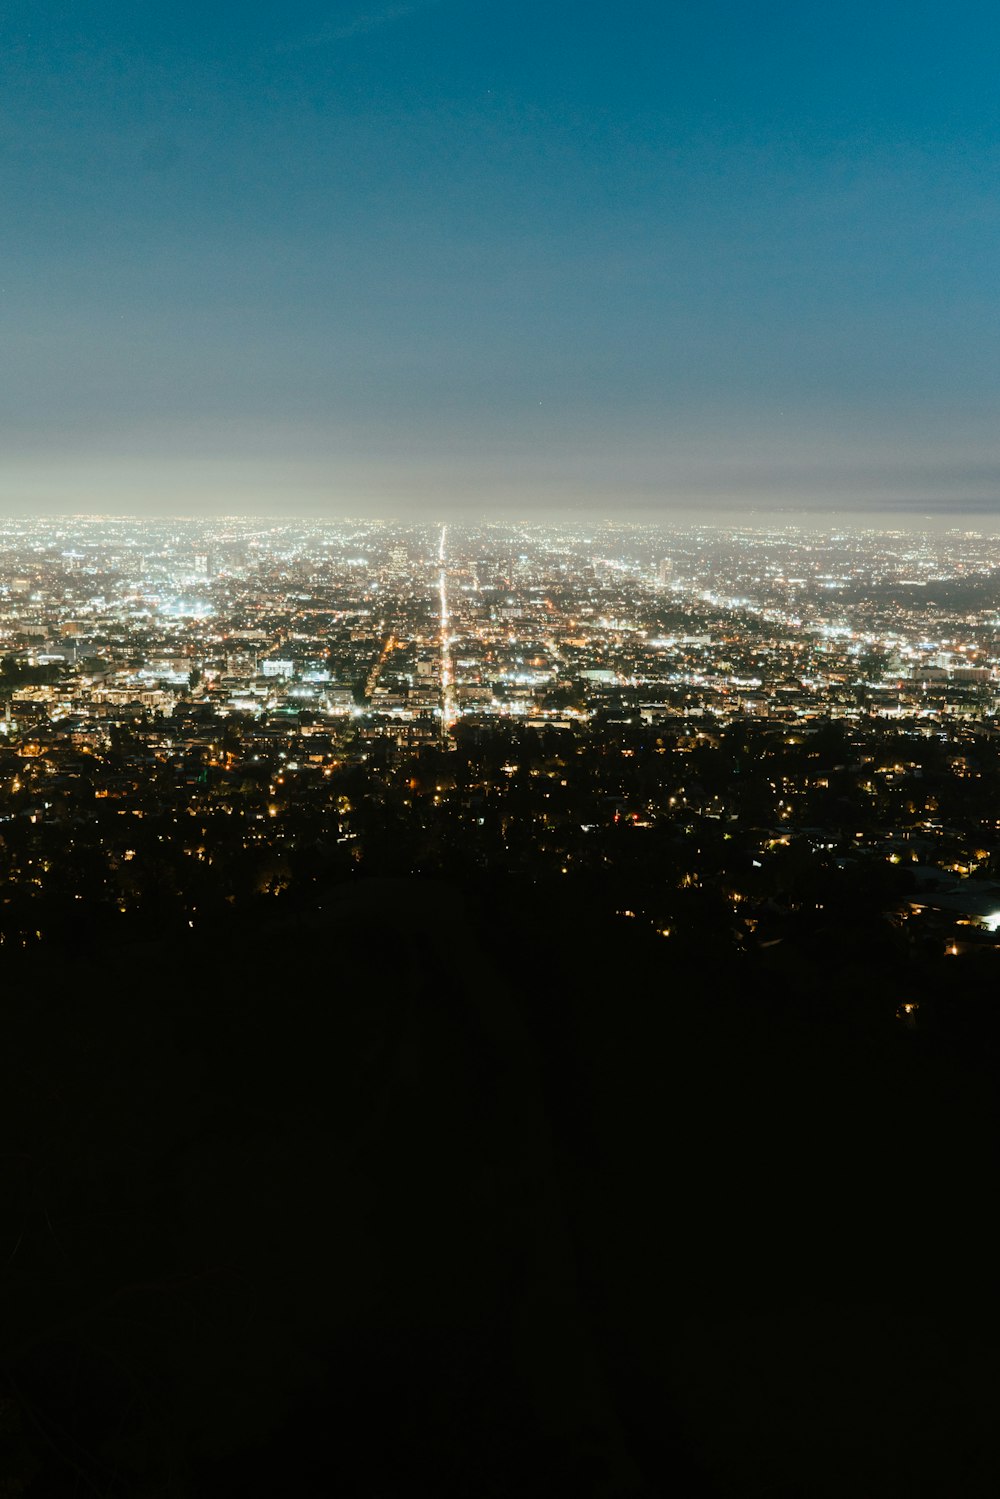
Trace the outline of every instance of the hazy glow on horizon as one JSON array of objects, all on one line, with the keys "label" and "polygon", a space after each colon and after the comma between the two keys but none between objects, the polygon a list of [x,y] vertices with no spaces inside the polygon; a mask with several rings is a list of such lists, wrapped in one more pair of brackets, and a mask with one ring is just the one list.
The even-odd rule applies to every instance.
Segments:
[{"label": "hazy glow on horizon", "polygon": [[374,8],[356,4],[222,5],[207,15],[186,1],[153,13],[99,0],[83,12],[8,11],[0,26],[6,61],[2,310],[0,509],[10,514],[67,512],[434,515],[611,514],[653,520],[696,508],[718,515],[757,509],[948,517],[1000,515],[997,174],[1000,110],[993,69],[1000,19],[992,6],[962,3],[944,19],[893,0],[881,7],[777,4],[763,15],[742,4],[583,6],[557,0],[490,6],[451,0]]}]

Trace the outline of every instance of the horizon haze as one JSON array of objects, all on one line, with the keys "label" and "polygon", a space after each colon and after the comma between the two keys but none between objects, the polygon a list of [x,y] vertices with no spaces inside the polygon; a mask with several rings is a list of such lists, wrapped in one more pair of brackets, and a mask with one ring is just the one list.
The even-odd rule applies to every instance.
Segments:
[{"label": "horizon haze", "polygon": [[15,5],[0,23],[6,70],[0,179],[7,208],[1,292],[7,360],[0,388],[0,513],[108,512],[462,517],[737,521],[785,515],[904,524],[993,524],[1000,511],[997,176],[1000,111],[993,68],[1000,23],[993,7],[963,2],[945,18],[932,7],[775,5],[764,15],[728,0],[698,6],[468,3],[221,5],[208,16],[187,1],[151,12],[103,0],[81,7]]}]

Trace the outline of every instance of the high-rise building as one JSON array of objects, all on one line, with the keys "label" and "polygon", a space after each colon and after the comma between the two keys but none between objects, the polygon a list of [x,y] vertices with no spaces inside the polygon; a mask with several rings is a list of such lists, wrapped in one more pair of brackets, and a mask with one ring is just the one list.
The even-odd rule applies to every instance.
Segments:
[{"label": "high-rise building", "polygon": [[657,565],[657,581],[660,586],[666,586],[670,583],[673,573],[673,564],[671,559],[665,558],[660,561]]}]

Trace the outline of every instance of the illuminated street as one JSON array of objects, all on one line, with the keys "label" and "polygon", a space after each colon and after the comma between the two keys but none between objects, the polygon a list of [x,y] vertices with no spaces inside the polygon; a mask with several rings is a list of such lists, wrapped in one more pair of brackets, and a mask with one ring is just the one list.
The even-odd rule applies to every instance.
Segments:
[{"label": "illuminated street", "polygon": [[440,564],[439,581],[440,656],[441,718],[441,738],[446,740],[455,719],[454,702],[454,677],[451,655],[450,622],[447,594],[447,563],[446,558],[447,526],[442,526],[438,554]]}]

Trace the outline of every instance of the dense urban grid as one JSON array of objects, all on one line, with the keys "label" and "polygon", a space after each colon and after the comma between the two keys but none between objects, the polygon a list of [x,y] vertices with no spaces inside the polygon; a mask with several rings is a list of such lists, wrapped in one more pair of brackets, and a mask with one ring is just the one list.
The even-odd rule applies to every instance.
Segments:
[{"label": "dense urban grid", "polygon": [[867,938],[959,956],[991,950],[1000,921],[1000,760],[997,735],[1000,656],[996,542],[974,534],[663,531],[638,526],[413,528],[367,523],[148,523],[96,519],[7,524],[0,592],[3,942],[23,947],[71,936],[86,922],[198,924],[225,905],[300,898],[312,886],[361,874],[496,873],[574,879],[662,937],[761,949],[835,923],[845,890],[865,892]]}]

